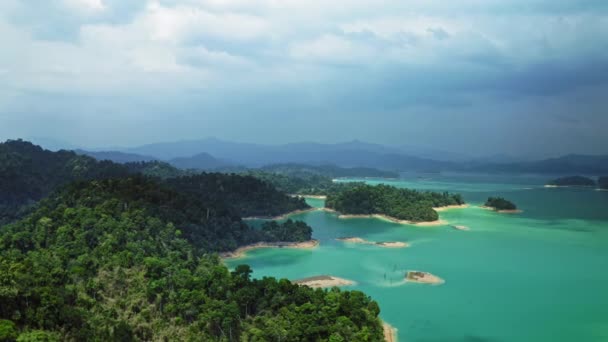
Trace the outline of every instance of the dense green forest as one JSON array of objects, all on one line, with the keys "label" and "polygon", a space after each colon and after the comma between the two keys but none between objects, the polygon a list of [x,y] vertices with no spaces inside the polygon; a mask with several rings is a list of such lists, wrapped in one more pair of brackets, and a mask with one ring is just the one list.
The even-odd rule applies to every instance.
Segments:
[{"label": "dense green forest", "polygon": [[571,176],[567,177],[564,177],[551,180],[546,184],[557,186],[595,186],[596,182],[592,179],[587,177],[579,176]]},{"label": "dense green forest", "polygon": [[193,195],[180,193],[147,177],[136,176],[127,178],[76,182],[39,203],[26,218],[0,228],[0,339],[29,341],[36,337],[48,341],[118,341],[147,340],[186,341],[381,341],[383,337],[378,304],[359,291],[315,290],[273,278],[251,279],[249,266],[240,266],[230,273],[211,252],[233,249],[239,245],[262,240],[309,239],[311,229],[303,223],[288,221],[284,224],[270,223],[257,230],[248,227],[222,202],[205,202]]},{"label": "dense green forest", "polygon": [[486,207],[488,207],[492,208],[496,210],[517,210],[517,206],[512,202],[501,197],[489,197],[485,204]]},{"label": "dense green forest", "polygon": [[438,213],[432,208],[453,205],[465,204],[463,198],[458,194],[441,193],[431,192],[423,192],[407,189],[402,189],[386,185],[371,186],[371,185],[360,184],[355,186],[347,188],[338,192],[329,194],[326,201],[326,207],[333,209],[343,214],[360,214],[364,215],[375,214],[383,214],[401,220],[407,220],[415,222],[430,221],[434,221],[438,219]]},{"label": "dense green forest", "polygon": [[598,185],[600,189],[608,189],[608,176],[602,176],[604,177],[599,177],[598,181]]},{"label": "dense green forest", "polygon": [[0,144],[0,225],[11,221],[25,214],[31,206],[54,190],[73,181],[106,177],[126,176],[130,172],[123,166],[107,161],[98,161],[91,157],[79,155],[73,152],[67,151],[52,152],[22,140],[11,140]]},{"label": "dense green forest", "polygon": [[180,192],[190,193],[203,202],[208,203],[220,201],[231,207],[237,215],[242,217],[257,216],[275,216],[297,210],[309,208],[303,198],[290,197],[274,188],[271,184],[251,176],[219,173],[202,173],[197,175],[167,179],[165,184]]}]

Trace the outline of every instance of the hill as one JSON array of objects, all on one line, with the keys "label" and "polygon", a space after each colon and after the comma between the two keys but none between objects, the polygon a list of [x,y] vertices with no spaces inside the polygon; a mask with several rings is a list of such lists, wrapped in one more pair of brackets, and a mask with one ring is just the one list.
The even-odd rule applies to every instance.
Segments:
[{"label": "hill", "polygon": [[548,182],[547,185],[558,186],[596,186],[596,182],[592,179],[587,177],[579,176],[568,176],[570,177],[565,177],[554,179]]},{"label": "hill", "polygon": [[224,167],[230,167],[232,163],[216,158],[209,154],[204,152],[188,157],[180,157],[169,160],[170,164],[180,169],[211,170],[216,169]]},{"label": "hill", "polygon": [[77,149],[73,151],[81,155],[86,155],[94,158],[100,161],[104,160],[108,160],[117,163],[141,162],[152,161],[158,160],[158,158],[130,153],[121,152],[117,151],[95,151],[97,152],[90,151],[80,150],[82,149]]},{"label": "hill", "polygon": [[[378,305],[361,292],[325,291],[312,289],[272,278],[251,279],[251,269],[243,264],[230,273],[210,252],[232,249],[241,244],[279,237],[284,240],[286,228],[279,225],[270,225],[259,231],[248,227],[237,217],[227,216],[218,204],[205,204],[191,196],[178,193],[152,180],[139,177],[74,183],[41,203],[29,216],[0,230],[0,326],[5,337],[14,339],[56,341],[65,340],[142,341],[157,340],[242,341],[300,340],[381,341],[382,335]],[[300,224],[295,226],[304,229],[296,239],[310,238],[310,230]]]}]

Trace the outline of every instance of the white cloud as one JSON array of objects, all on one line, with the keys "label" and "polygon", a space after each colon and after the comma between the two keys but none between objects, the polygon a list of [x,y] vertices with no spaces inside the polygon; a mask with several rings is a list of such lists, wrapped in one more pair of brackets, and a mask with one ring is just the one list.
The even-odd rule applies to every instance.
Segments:
[{"label": "white cloud", "polygon": [[64,4],[69,8],[80,11],[89,12],[97,12],[102,11],[107,8],[102,0],[63,0]]}]

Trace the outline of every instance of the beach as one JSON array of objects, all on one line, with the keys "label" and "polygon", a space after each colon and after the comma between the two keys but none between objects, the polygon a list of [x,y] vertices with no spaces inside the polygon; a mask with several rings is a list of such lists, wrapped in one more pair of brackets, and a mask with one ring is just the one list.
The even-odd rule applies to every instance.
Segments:
[{"label": "beach", "polygon": [[463,204],[461,205],[452,205],[440,207],[433,207],[434,210],[438,212],[454,209],[462,209],[467,208],[470,206],[467,204]]},{"label": "beach", "polygon": [[449,224],[444,220],[427,221],[419,222],[415,222],[407,220],[401,220],[385,215],[381,214],[361,215],[345,215],[341,214],[337,218],[343,219],[366,218],[375,218],[400,224],[422,226],[441,226]]},{"label": "beach", "polygon": [[516,214],[521,213],[524,211],[520,209],[508,210],[498,210],[495,208],[482,205],[478,207],[486,210],[490,210],[499,213],[512,214]]},{"label": "beach", "polygon": [[310,240],[302,242],[261,242],[240,247],[235,250],[231,252],[226,252],[220,253],[220,257],[224,259],[233,259],[242,257],[249,251],[261,248],[281,248],[304,249],[311,249],[317,247],[320,241],[312,239],[314,240]]},{"label": "beach", "polygon": [[383,321],[383,325],[384,337],[385,342],[397,342],[397,331],[394,327],[389,324]]},{"label": "beach", "polygon": [[307,286],[313,288],[321,288],[345,286],[355,285],[356,283],[354,281],[333,276],[325,275],[321,275],[319,276],[315,276],[291,281],[295,284]]},{"label": "beach", "polygon": [[294,194],[290,194],[290,196],[295,197],[307,198],[316,199],[323,199],[323,200],[327,199],[327,196],[325,195],[306,195]]}]

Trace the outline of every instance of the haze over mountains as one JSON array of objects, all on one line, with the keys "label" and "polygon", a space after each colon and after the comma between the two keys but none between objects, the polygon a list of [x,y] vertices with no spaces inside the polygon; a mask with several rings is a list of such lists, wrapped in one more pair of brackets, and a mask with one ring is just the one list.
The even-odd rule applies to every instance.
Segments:
[{"label": "haze over mountains", "polygon": [[367,167],[388,170],[429,172],[452,171],[532,173],[604,173],[608,171],[608,156],[571,155],[534,161],[525,160],[500,153],[490,156],[478,158],[432,149],[418,149],[406,146],[387,146],[354,140],[349,142],[330,144],[310,142],[291,143],[280,145],[267,145],[226,141],[214,138],[197,140],[189,140],[149,144],[136,147],[122,148],[115,148],[111,151],[101,148],[91,151],[77,150],[78,153],[85,154],[101,160],[106,159],[121,163],[155,160],[162,160],[182,169],[216,169],[241,167],[258,168],[266,165],[288,163],[295,163],[313,165],[336,165],[342,167]]}]

